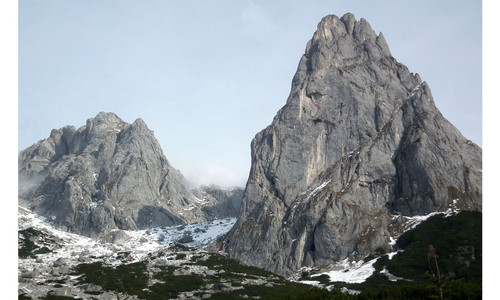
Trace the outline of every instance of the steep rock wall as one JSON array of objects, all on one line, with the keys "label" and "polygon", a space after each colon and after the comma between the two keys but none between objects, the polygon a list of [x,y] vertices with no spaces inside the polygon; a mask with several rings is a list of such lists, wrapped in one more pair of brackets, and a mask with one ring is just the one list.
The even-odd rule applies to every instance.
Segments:
[{"label": "steep rock wall", "polygon": [[366,255],[378,248],[388,249],[394,214],[415,215],[445,210],[455,199],[461,209],[481,210],[481,149],[463,137],[440,113],[435,105],[428,85],[393,58],[382,34],[377,35],[365,19],[357,21],[351,13],[340,18],[330,15],[321,20],[300,61],[286,105],[278,112],[271,125],[256,135],[251,144],[252,154],[252,166],[243,199],[241,214],[235,226],[218,246],[232,258],[282,274],[288,275],[304,266],[323,265],[340,260],[351,255]]}]

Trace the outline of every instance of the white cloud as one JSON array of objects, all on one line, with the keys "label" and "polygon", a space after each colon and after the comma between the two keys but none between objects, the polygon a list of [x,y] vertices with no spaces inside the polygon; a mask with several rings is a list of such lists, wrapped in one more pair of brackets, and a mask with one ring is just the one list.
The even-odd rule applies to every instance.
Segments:
[{"label": "white cloud", "polygon": [[244,174],[238,173],[236,168],[229,166],[225,166],[221,164],[208,164],[203,166],[197,165],[186,165],[180,170],[183,174],[187,180],[194,184],[199,185],[209,185],[213,184],[218,185],[222,187],[229,187],[236,186],[243,187],[245,186],[248,174]]}]

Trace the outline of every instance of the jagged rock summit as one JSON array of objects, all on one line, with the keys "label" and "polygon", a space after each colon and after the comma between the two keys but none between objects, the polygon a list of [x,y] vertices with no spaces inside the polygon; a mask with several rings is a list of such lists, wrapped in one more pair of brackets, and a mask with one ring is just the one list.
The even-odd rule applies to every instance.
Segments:
[{"label": "jagged rock summit", "polygon": [[341,17],[330,15],[321,20],[299,63],[286,105],[279,110],[271,125],[256,135],[251,144],[252,166],[244,195],[240,217],[235,225],[218,246],[232,258],[285,275],[290,275],[302,267],[325,265],[353,256],[363,257],[380,248],[388,250],[398,222],[404,216],[412,216],[445,210],[453,204],[454,209],[482,210],[482,155],[479,147],[462,136],[459,131],[444,118],[435,106],[429,86],[393,57],[382,34],[377,35],[365,19],[357,20],[349,13]]},{"label": "jagged rock summit", "polygon": [[68,231],[92,237],[97,237],[115,228],[132,230],[197,222],[206,220],[205,215],[201,210],[204,201],[195,197],[182,174],[171,166],[165,157],[159,144],[142,119],[138,119],[131,124],[126,123],[113,113],[100,113],[94,118],[88,119],[86,125],[78,129],[71,126],[52,131],[49,138],[42,140],[19,153],[19,202],[28,207],[38,214],[46,217],[58,227]]}]

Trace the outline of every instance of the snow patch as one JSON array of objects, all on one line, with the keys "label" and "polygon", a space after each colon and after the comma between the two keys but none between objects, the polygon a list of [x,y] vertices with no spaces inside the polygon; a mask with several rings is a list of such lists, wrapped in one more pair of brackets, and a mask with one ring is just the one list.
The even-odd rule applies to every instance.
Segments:
[{"label": "snow patch", "polygon": [[345,287],[342,287],[341,290],[341,292],[346,293],[352,295],[357,295],[361,293],[360,291],[349,289]]},{"label": "snow patch", "polygon": [[[401,217],[404,219],[404,232],[413,229],[421,223],[425,221],[429,218],[436,215],[441,214],[443,214],[443,212],[433,212],[426,215],[411,216],[411,217],[399,215],[393,215],[392,218],[394,220]],[[390,243],[395,245],[395,239],[391,237],[391,241]]]},{"label": "snow patch", "polygon": [[409,96],[409,98],[413,97],[419,89],[421,89],[423,82],[420,82],[411,92]]},{"label": "snow patch", "polygon": [[323,285],[321,285],[319,281],[307,280],[303,280],[299,281],[295,281],[297,282],[305,284],[319,287],[323,287]]},{"label": "snow patch", "polygon": [[348,258],[347,258],[342,261],[338,263],[332,265],[333,270],[325,272],[312,275],[311,278],[316,277],[323,275],[328,275],[331,282],[361,283],[363,282],[374,273],[375,269],[372,265],[377,261],[378,257],[367,262],[361,261],[363,260],[357,262],[355,261],[350,262]]},{"label": "snow patch", "polygon": [[308,201],[309,199],[313,197],[318,193],[331,182],[331,179],[324,182],[319,186],[312,191],[305,199],[304,201]]},{"label": "snow patch", "polygon": [[456,200],[455,198],[449,206],[445,213],[446,217],[451,216],[456,214],[460,211],[457,205],[458,205],[459,199],[457,198]]},{"label": "snow patch", "polygon": [[[113,265],[122,263],[116,257],[119,252],[128,252],[129,263],[143,260],[150,253],[164,249],[179,242],[182,237],[189,235],[193,238],[191,242],[182,244],[187,247],[198,248],[206,246],[222,235],[228,232],[236,222],[236,218],[230,218],[211,221],[211,222],[169,227],[159,227],[147,230],[120,230],[130,237],[117,243],[108,243],[76,234],[62,231],[55,228],[48,222],[54,218],[46,218],[35,214],[22,206],[18,206],[18,230],[33,228],[56,239],[57,244],[52,245],[49,253],[36,255],[41,260],[37,263],[31,259],[19,259],[19,268],[34,270],[38,263],[51,264],[59,258],[66,258],[73,264],[79,263],[74,258],[82,255],[88,258],[88,262],[96,260],[102,261],[107,264]],[[120,231],[116,229],[109,232]]]},{"label": "snow patch", "polygon": [[220,236],[228,232],[233,227],[236,222],[236,218],[226,218],[224,219],[219,219],[204,223],[200,223],[167,227],[159,227],[150,229],[149,231],[156,236],[159,243],[165,246],[175,243],[185,236],[190,236],[194,239],[191,242],[183,243],[183,245],[193,248],[201,248],[209,244],[214,241]]},{"label": "snow patch", "polygon": [[391,240],[389,241],[390,249],[394,249],[396,245],[397,240],[393,237],[392,236],[388,238]]},{"label": "snow patch", "polygon": [[399,280],[404,280],[404,278],[396,276],[392,274],[384,267],[384,268],[380,273],[385,275],[390,281],[395,282]]},{"label": "snow patch", "polygon": [[[331,182],[331,179],[324,182],[313,190],[313,191],[309,193],[309,194],[306,198],[302,200],[302,202],[306,202],[308,201],[317,194]],[[297,201],[293,207],[292,209],[295,209],[301,201]],[[305,194],[306,193],[302,193],[301,195]]]},{"label": "snow patch", "polygon": [[387,254],[389,260],[392,260],[393,257],[400,252],[403,252],[403,250],[396,250],[398,251],[391,252]]}]

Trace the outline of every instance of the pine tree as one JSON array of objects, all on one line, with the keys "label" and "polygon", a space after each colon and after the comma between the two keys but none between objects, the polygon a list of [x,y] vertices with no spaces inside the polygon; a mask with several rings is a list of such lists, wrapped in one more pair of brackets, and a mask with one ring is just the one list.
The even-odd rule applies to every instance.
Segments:
[{"label": "pine tree", "polygon": [[[439,299],[443,300],[443,289],[445,284],[441,278],[438,262],[438,256],[436,252],[436,250],[433,245],[429,245],[428,249],[427,258],[429,270],[429,273],[427,274],[430,279],[434,284],[438,290],[439,292]],[[433,269],[431,261],[431,259],[434,263],[434,269]]]}]

